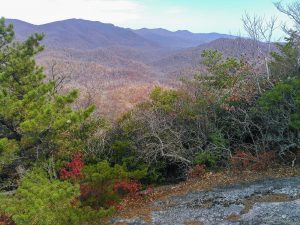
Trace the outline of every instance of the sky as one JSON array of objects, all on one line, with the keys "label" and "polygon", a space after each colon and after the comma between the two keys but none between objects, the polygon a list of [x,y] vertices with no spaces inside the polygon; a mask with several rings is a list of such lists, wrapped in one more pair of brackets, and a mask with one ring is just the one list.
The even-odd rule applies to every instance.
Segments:
[{"label": "sky", "polygon": [[[73,18],[77,18],[110,23],[123,27],[127,27],[136,29],[145,27],[148,28],[165,28],[173,31],[178,30],[188,30],[192,32],[199,33],[217,32],[231,34],[235,35],[243,32],[241,18],[245,12],[268,18],[274,15],[277,16],[279,21],[286,21],[287,19],[283,14],[279,13],[273,4],[274,0],[0,0],[0,15],[7,18],[18,19],[35,24],[42,24],[65,19]],[[290,2],[293,0],[283,0],[283,2]],[[276,32],[279,36],[280,31]]]}]

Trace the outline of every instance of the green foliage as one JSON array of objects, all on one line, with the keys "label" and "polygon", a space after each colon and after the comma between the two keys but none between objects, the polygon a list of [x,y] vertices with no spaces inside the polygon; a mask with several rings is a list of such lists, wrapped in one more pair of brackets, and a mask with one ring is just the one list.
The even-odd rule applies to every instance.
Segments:
[{"label": "green foliage", "polygon": [[291,77],[296,76],[300,74],[299,66],[299,61],[298,61],[300,53],[299,50],[299,41],[298,43],[299,36],[295,33],[297,32],[292,32],[290,36],[291,37],[286,38],[286,43],[282,44],[277,44],[278,52],[273,52],[272,55],[273,59],[271,63],[270,64],[271,74],[274,80],[277,81],[283,80],[289,77]]},{"label": "green foliage", "polygon": [[248,74],[248,65],[245,60],[232,57],[229,57],[223,60],[223,54],[217,50],[204,50],[202,53],[202,63],[206,66],[209,73],[207,77],[201,77],[209,82],[207,84],[211,84],[216,87],[221,88],[226,88],[231,87],[241,78],[241,74],[244,76]]},{"label": "green foliage", "polygon": [[11,215],[12,219],[18,224],[23,225],[56,225],[79,224],[84,224],[92,220],[94,225],[99,223],[102,216],[104,216],[111,212],[101,209],[97,211],[87,207],[81,207],[77,199],[80,196],[79,185],[74,185],[66,181],[53,180],[49,180],[44,172],[39,169],[35,169],[27,174],[23,179],[15,194],[11,196],[0,196],[1,200],[0,208],[8,215]]},{"label": "green foliage", "polygon": [[[0,48],[2,48],[12,41],[14,37],[13,25],[11,23],[10,25],[6,27],[5,24],[5,20],[4,18],[0,18]],[[0,56],[1,57],[3,57],[3,55]]]},{"label": "green foliage", "polygon": [[45,75],[41,67],[37,66],[35,60],[36,55],[44,49],[39,43],[43,39],[43,35],[35,34],[22,43],[12,43],[14,35],[12,26],[5,27],[3,18],[0,22],[0,80],[1,84],[0,89],[0,141],[6,143],[7,148],[2,148],[0,152],[0,158],[3,157],[11,156],[11,160],[7,160],[7,164],[13,160],[12,150],[17,155],[19,154],[28,159],[43,159],[50,154],[68,154],[71,152],[80,150],[83,146],[82,140],[76,133],[82,129],[82,124],[90,115],[93,111],[93,107],[76,111],[72,109],[72,104],[78,96],[78,91],[72,91],[64,95],[59,95],[55,89],[56,85],[54,81],[45,81]]},{"label": "green foliage", "polygon": [[172,110],[174,110],[174,107],[179,98],[179,95],[177,91],[171,90],[163,90],[163,89],[159,87],[155,87],[152,91],[150,95],[150,97],[155,108],[163,110],[167,112],[169,112]]},{"label": "green foliage", "polygon": [[204,50],[201,55],[201,56],[203,59],[203,64],[207,66],[211,72],[215,70],[219,67],[219,63],[221,62],[223,58],[223,54],[220,51],[216,50]]},{"label": "green foliage", "polygon": [[[140,157],[138,157],[138,152],[133,150],[132,148],[133,148],[132,144],[129,144],[129,141],[117,141],[112,145],[112,149],[115,150],[110,158],[110,162],[111,160],[115,161],[116,156],[119,159],[118,162],[119,165],[123,165],[123,167],[125,167],[127,171],[144,171],[144,176],[140,177],[139,180],[145,184],[160,183],[164,182],[164,179],[162,174],[165,168],[165,163],[161,162],[156,163],[150,165]],[[116,163],[112,163],[115,165]]]},{"label": "green foliage", "polygon": [[142,178],[146,175],[146,170],[129,171],[128,172],[126,167],[117,164],[113,166],[109,166],[111,165],[106,161],[102,161],[95,165],[88,165],[84,168],[84,172],[86,176],[86,181],[91,182],[100,182],[98,183],[104,182],[108,180],[123,179],[134,179],[138,180]]},{"label": "green foliage", "polygon": [[[167,163],[163,161],[159,161],[161,162],[154,163],[149,166],[147,166],[147,175],[142,179],[141,180],[142,183],[147,184],[161,184],[166,183],[167,179],[166,175],[165,174]],[[142,165],[148,165],[143,163]]]},{"label": "green foliage", "polygon": [[15,158],[15,154],[18,150],[18,146],[16,142],[17,141],[10,141],[6,138],[2,138],[1,140],[0,138],[0,172],[3,167],[3,166],[12,162]]},{"label": "green foliage", "polygon": [[212,152],[205,151],[203,152],[199,152],[195,154],[195,157],[193,163],[195,165],[205,165],[207,169],[208,168],[212,168],[211,169],[215,168],[218,160],[218,156],[213,154]]},{"label": "green foliage", "polygon": [[113,143],[112,144],[111,148],[113,152],[111,156],[110,161],[111,163],[116,164],[122,165],[126,161],[131,161],[130,158],[133,157],[133,154],[130,147],[130,142],[128,141],[122,141],[118,140]]},{"label": "green foliage", "polygon": [[300,77],[295,77],[283,82],[278,83],[273,89],[263,94],[258,103],[261,108],[266,112],[264,113],[270,113],[271,115],[278,114],[286,115],[286,114],[290,116],[289,125],[296,129],[300,129]]},{"label": "green foliage", "polygon": [[290,163],[296,158],[294,151],[300,147],[299,130],[299,120],[297,115],[299,115],[299,105],[297,101],[299,93],[299,78],[292,78],[286,81],[278,83],[271,89],[263,93],[254,104],[248,105],[238,104],[234,110],[227,111],[229,110],[220,111],[218,126],[222,132],[226,141],[228,152],[234,152],[237,150],[246,151],[253,155],[258,155],[261,153],[270,151],[274,153],[279,161]]}]

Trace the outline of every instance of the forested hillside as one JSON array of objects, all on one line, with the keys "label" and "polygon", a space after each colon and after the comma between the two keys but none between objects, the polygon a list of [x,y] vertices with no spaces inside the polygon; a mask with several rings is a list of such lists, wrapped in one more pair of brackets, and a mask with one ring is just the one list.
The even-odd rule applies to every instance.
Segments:
[{"label": "forested hillside", "polygon": [[[188,49],[170,50],[158,47],[165,39],[159,43],[149,39],[149,31],[143,31],[143,38],[137,35],[142,31],[134,31],[100,23],[74,20],[59,22],[36,27],[20,21],[0,21],[0,224],[41,225],[102,224],[111,216],[117,214],[124,199],[140,199],[148,201],[156,186],[180,182],[193,178],[201,179],[221,171],[230,171],[237,176],[243,172],[256,173],[275,168],[292,168],[298,171],[300,158],[300,64],[299,2],[287,6],[276,4],[279,10],[294,19],[295,26],[286,31],[286,42],[276,43],[249,35],[248,39],[221,39]],[[255,17],[245,17],[244,22],[248,31],[254,29],[263,36],[273,31],[270,25],[267,30],[258,29]],[[198,36],[179,32],[171,35],[173,40],[179,38],[194,42]],[[86,40],[80,36],[100,26],[105,34],[98,33]],[[48,34],[28,34],[43,28],[48,29]],[[16,22],[17,33],[9,22]],[[57,28],[69,30],[67,36]],[[110,46],[110,42],[118,42],[121,46]],[[97,43],[102,37],[104,48]],[[64,45],[62,39],[71,46]]]},{"label": "forested hillside", "polygon": [[[146,99],[151,89],[156,85],[160,85],[171,88],[178,84],[178,79],[174,78],[174,74],[168,74],[165,68],[170,64],[156,64],[162,58],[167,57],[171,54],[177,54],[187,48],[193,47],[210,42],[219,38],[233,38],[233,36],[215,33],[211,34],[196,34],[182,31],[174,32],[163,30],[163,33],[153,30],[144,29],[140,30],[127,29],[104,23],[75,19],[70,19],[42,25],[35,25],[18,20],[6,20],[6,24],[10,23],[14,24],[16,36],[16,40],[24,40],[31,34],[36,32],[45,34],[42,44],[45,46],[45,50],[37,56],[38,62],[45,67],[45,70],[48,75],[54,74],[62,74],[68,78],[64,80],[65,87],[76,88],[81,89],[81,102],[88,102],[92,100],[97,107],[97,111],[109,117],[113,118],[130,109],[139,102]],[[190,73],[190,66],[188,63],[184,68]],[[94,90],[93,99],[89,99],[91,94],[89,90]],[[176,63],[172,63],[170,66],[177,67]],[[110,102],[114,102],[113,106]]]}]

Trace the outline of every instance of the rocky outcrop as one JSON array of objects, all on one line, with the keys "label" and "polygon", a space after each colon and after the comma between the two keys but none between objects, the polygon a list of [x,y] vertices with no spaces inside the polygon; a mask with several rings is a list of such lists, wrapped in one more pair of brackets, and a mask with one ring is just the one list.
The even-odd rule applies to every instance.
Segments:
[{"label": "rocky outcrop", "polygon": [[116,218],[111,221],[112,225],[121,222],[133,225],[152,224],[174,225],[185,224],[223,225],[251,225],[266,224],[270,225],[293,224],[300,224],[300,177],[287,178],[259,181],[249,184],[238,185],[216,188],[210,191],[199,191],[180,196],[174,196],[162,201],[157,201],[152,204],[159,210],[151,212],[151,218],[152,222],[148,223],[139,218],[129,220],[125,220],[121,218]]}]

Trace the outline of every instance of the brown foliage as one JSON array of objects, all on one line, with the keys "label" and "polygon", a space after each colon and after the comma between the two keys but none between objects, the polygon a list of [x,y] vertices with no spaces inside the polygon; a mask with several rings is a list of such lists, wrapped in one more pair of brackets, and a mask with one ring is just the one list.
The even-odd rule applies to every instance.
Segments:
[{"label": "brown foliage", "polygon": [[5,215],[1,214],[0,215],[0,225],[16,225],[16,223],[12,221],[13,220],[9,217]]},{"label": "brown foliage", "polygon": [[205,174],[206,170],[205,172],[205,165],[201,164],[202,165],[197,165],[190,170],[188,174],[188,177],[192,178],[199,177]]},{"label": "brown foliage", "polygon": [[258,153],[254,155],[248,151],[240,150],[239,150],[235,152],[235,154],[231,157],[230,161],[233,169],[235,171],[249,170],[260,171],[265,170],[275,164],[275,152],[273,151],[269,151]]}]

